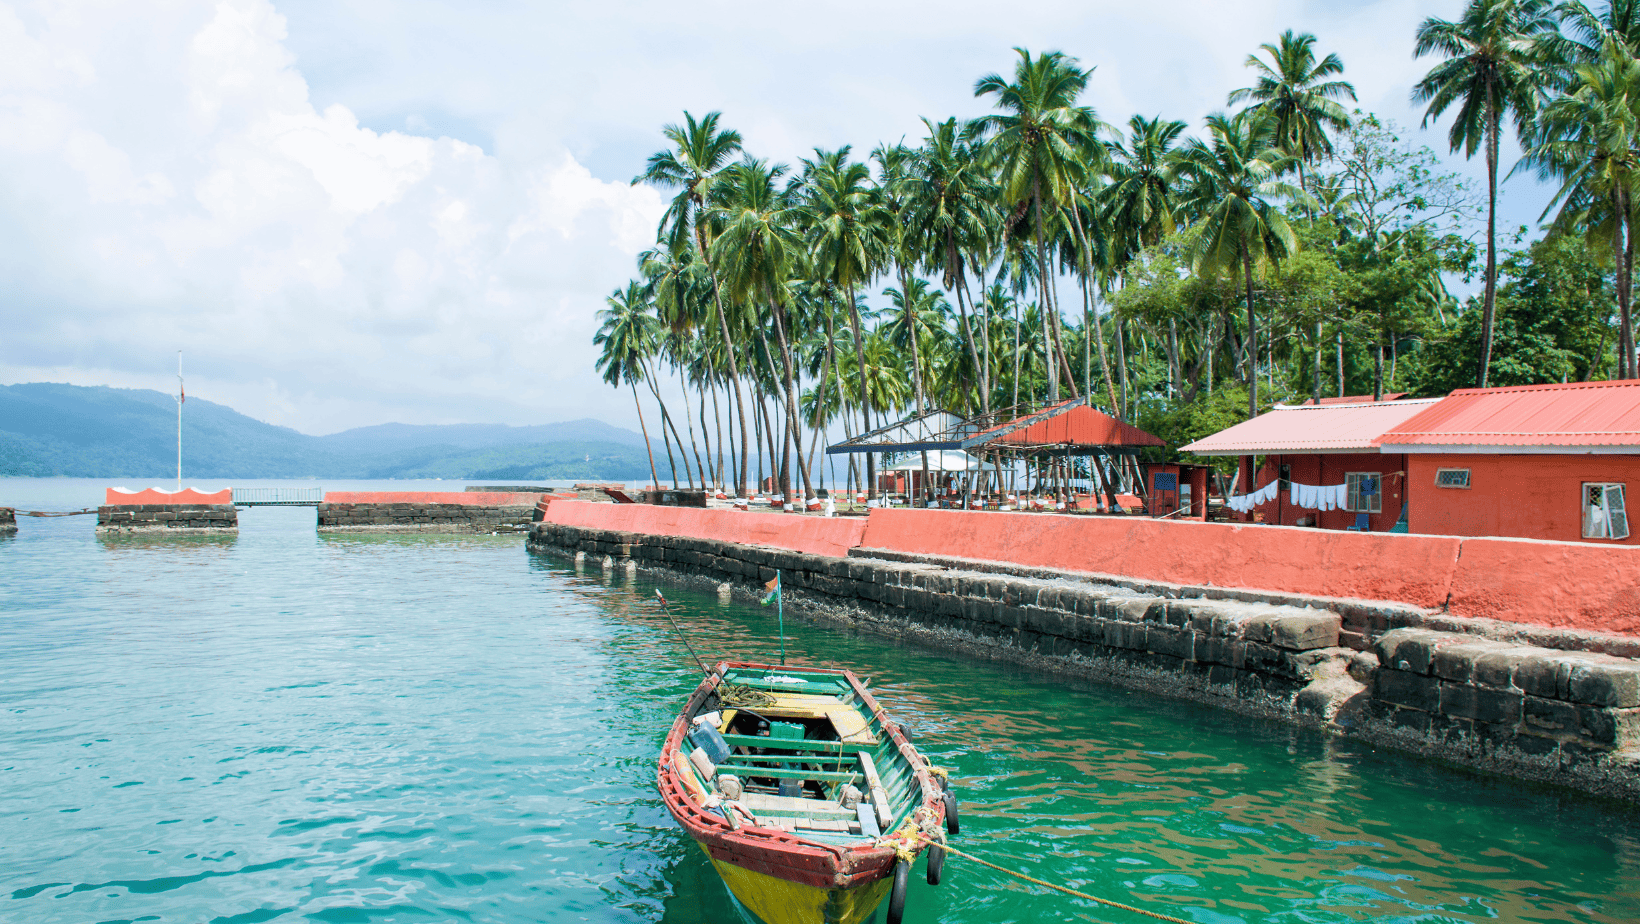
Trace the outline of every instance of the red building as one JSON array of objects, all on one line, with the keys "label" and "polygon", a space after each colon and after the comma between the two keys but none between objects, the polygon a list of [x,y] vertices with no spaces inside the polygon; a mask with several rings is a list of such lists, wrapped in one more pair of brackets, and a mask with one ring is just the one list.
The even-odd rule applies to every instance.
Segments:
[{"label": "red building", "polygon": [[[1399,522],[1406,498],[1406,455],[1381,452],[1376,440],[1388,431],[1436,405],[1441,399],[1373,401],[1367,397],[1293,406],[1278,405],[1262,415],[1180,448],[1201,456],[1241,456],[1241,466],[1233,496],[1247,496],[1276,483],[1273,497],[1241,515],[1247,520],[1254,520],[1254,510],[1265,523],[1339,529],[1360,528],[1364,514],[1366,530],[1389,531]],[[1306,488],[1330,488],[1340,504],[1294,505],[1290,485],[1295,483]],[[1253,471],[1256,456],[1264,456],[1263,466]]]},{"label": "red building", "polygon": [[1640,483],[1640,380],[1606,382],[1459,390],[1385,432],[1376,442],[1386,458],[1406,458],[1410,532],[1467,536],[1499,536],[1636,545],[1626,510],[1626,486]]}]

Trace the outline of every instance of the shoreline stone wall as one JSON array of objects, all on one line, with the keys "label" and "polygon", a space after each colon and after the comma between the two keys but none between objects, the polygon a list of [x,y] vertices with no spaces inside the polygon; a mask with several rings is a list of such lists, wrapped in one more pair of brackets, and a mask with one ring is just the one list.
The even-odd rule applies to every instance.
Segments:
[{"label": "shoreline stone wall", "polygon": [[15,512],[15,508],[5,507],[0,507],[0,534],[7,534],[16,532],[17,528]]},{"label": "shoreline stone wall", "polygon": [[490,505],[404,501],[385,503],[321,503],[317,509],[317,528],[319,532],[417,532],[494,533],[524,532],[529,529],[536,511],[535,505]]},{"label": "shoreline stone wall", "polygon": [[[527,545],[532,552],[564,555],[602,567],[652,569],[751,598],[780,570],[789,608],[800,614],[1094,680],[1205,702],[1235,711],[1324,726],[1365,740],[1475,768],[1640,802],[1640,661],[1603,652],[1633,653],[1635,639],[1439,615],[1410,606],[1131,581],[997,564],[889,553],[858,547],[839,557],[683,536],[647,534],[543,521],[532,527]],[[1514,630],[1536,631],[1551,647],[1506,634]]]},{"label": "shoreline stone wall", "polygon": [[99,505],[96,532],[161,532],[172,530],[230,532],[238,529],[237,508],[231,504],[142,504],[138,505]]}]

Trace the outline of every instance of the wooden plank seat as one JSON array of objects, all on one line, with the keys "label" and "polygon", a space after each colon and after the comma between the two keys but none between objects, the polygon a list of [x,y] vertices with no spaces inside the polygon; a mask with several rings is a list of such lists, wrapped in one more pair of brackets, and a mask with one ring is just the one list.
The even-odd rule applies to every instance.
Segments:
[{"label": "wooden plank seat", "polygon": [[855,754],[876,749],[876,744],[860,742],[828,741],[812,739],[779,739],[763,736],[732,734],[726,734],[722,736],[730,746],[744,746],[789,753],[804,752],[813,752],[819,754]]},{"label": "wooden plank seat", "polygon": [[727,762],[717,765],[717,770],[732,772],[738,776],[753,778],[813,780],[819,782],[850,783],[860,778],[860,774],[856,772],[842,772],[814,771],[797,768],[780,768],[756,766],[735,761],[732,756]]},{"label": "wooden plank seat", "polygon": [[755,814],[779,817],[833,817],[851,819],[856,817],[855,810],[845,808],[834,802],[745,791],[739,801]]}]

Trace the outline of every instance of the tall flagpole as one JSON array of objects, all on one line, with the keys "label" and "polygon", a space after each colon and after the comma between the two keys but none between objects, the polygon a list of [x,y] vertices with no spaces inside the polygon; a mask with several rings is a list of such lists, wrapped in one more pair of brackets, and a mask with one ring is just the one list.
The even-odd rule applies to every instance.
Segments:
[{"label": "tall flagpole", "polygon": [[185,400],[185,389],[183,384],[182,367],[182,351],[178,350],[178,366],[179,394],[177,398],[177,491],[182,491],[182,406]]}]

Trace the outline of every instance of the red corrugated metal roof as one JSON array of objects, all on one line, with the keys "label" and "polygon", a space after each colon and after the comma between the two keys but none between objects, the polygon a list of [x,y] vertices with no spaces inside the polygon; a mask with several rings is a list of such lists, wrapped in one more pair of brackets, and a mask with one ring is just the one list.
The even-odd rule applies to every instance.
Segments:
[{"label": "red corrugated metal roof", "polygon": [[1421,399],[1360,403],[1287,406],[1279,405],[1252,419],[1182,447],[1181,451],[1204,455],[1254,455],[1278,453],[1314,453],[1377,452],[1375,440],[1385,432],[1424,411],[1442,399]]},{"label": "red corrugated metal roof", "polygon": [[1164,446],[1166,441],[1134,426],[1117,420],[1086,405],[1082,405],[1021,429],[1007,433],[988,444],[1000,447],[1065,446],[1088,447],[1131,447]]},{"label": "red corrugated metal roof", "polygon": [[1575,447],[1640,448],[1640,380],[1458,390],[1420,414],[1385,432],[1378,442],[1387,451],[1401,451],[1421,447]]}]

